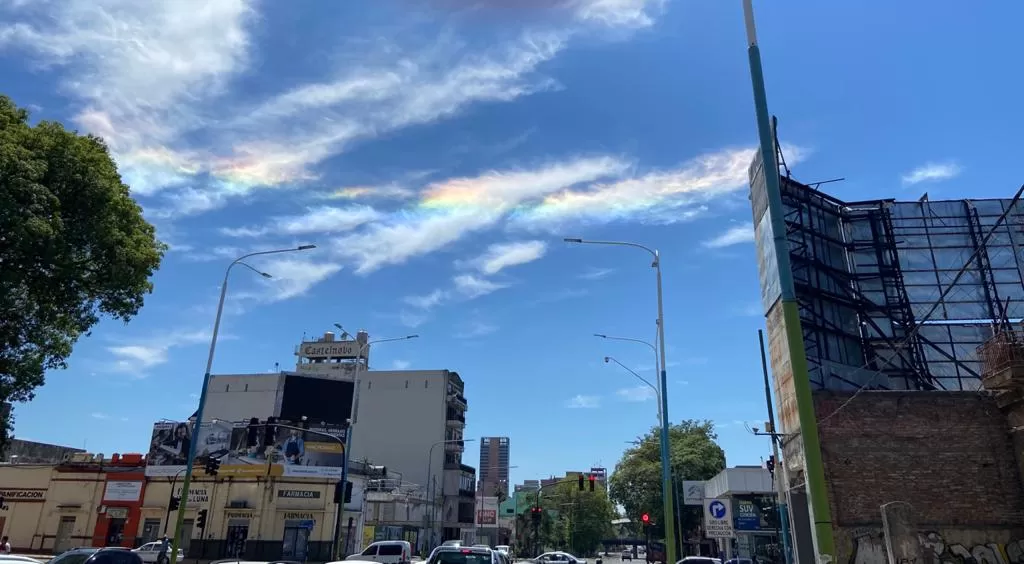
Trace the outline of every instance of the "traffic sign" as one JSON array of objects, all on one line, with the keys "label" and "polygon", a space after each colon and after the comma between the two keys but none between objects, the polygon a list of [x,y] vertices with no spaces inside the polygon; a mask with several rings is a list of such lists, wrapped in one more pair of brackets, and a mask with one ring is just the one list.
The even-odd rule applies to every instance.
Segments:
[{"label": "traffic sign", "polygon": [[706,536],[710,538],[733,538],[735,535],[732,516],[731,505],[731,500],[727,498],[713,498],[711,499],[704,499],[703,503],[704,511],[704,523]]}]

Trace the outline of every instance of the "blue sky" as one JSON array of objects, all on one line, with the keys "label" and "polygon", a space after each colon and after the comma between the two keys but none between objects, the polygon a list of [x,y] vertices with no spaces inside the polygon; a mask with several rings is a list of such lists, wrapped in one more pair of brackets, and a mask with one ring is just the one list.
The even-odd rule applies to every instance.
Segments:
[{"label": "blue sky", "polygon": [[[654,280],[647,256],[627,249],[565,246],[562,236],[632,240],[657,248],[663,253],[670,416],[716,420],[729,464],[757,464],[769,445],[745,429],[766,417],[756,331],[763,325],[745,179],[756,137],[740,1],[629,0],[381,0],[370,2],[231,0],[151,0],[145,10],[127,0],[0,0],[0,66],[5,92],[40,119],[53,119],[104,137],[161,239],[171,245],[143,312],[127,326],[106,321],[79,343],[66,371],[52,372],[32,404],[17,406],[16,436],[112,453],[143,450],[154,418],[183,418],[195,410],[220,279],[227,262],[243,252],[315,242],[318,250],[252,261],[276,278],[266,282],[241,269],[234,273],[214,373],[246,373],[290,367],[298,340],[339,323],[379,338],[419,333],[419,340],[381,345],[373,351],[373,367],[449,368],[464,376],[470,403],[466,436],[510,435],[515,481],[616,461],[626,443],[655,424],[655,403],[626,371],[601,361],[608,354],[652,378],[652,353],[642,346],[596,340],[594,332],[654,340]],[[1024,5],[1008,2],[973,4],[943,1],[825,3],[797,0],[755,3],[770,102],[793,173],[805,183],[845,176],[829,190],[841,198],[1009,197],[1020,182],[1019,27]]]}]

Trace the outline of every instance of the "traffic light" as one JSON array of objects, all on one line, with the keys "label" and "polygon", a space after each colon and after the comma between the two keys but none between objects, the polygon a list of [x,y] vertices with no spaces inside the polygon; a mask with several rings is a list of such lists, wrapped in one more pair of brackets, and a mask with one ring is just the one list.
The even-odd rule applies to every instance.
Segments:
[{"label": "traffic light", "polygon": [[351,503],[352,500],[353,484],[350,480],[343,483],[339,481],[336,484],[334,495],[334,503],[338,504],[341,503]]},{"label": "traffic light", "polygon": [[259,442],[259,419],[255,418],[251,418],[247,426],[247,447],[251,448],[253,447],[257,447]]},{"label": "traffic light", "polygon": [[277,417],[268,417],[266,421],[264,436],[264,446],[269,447],[275,444],[277,432]]},{"label": "traffic light", "polygon": [[579,474],[578,477],[578,485],[579,491],[584,491],[584,486],[585,480],[583,474]]},{"label": "traffic light", "polygon": [[589,477],[589,490],[590,492],[594,492],[595,490],[596,476],[592,474]]},{"label": "traffic light", "polygon": [[770,454],[766,462],[766,468],[770,474],[770,475],[774,476],[774,471],[776,463],[775,456]]},{"label": "traffic light", "polygon": [[543,514],[543,510],[540,506],[535,506],[531,508],[531,518],[535,524],[540,523]]},{"label": "traffic light", "polygon": [[198,512],[195,525],[200,529],[205,531],[208,509],[203,509]]},{"label": "traffic light", "polygon": [[177,511],[180,506],[180,497],[174,496],[172,495],[169,501],[169,511]]},{"label": "traffic light", "polygon": [[220,466],[220,460],[216,458],[210,457],[207,461],[205,465],[205,471],[208,475],[213,476],[217,476]]},{"label": "traffic light", "polygon": [[643,513],[641,517],[641,521],[642,521],[644,525],[648,525],[650,522],[650,517],[647,513]]}]

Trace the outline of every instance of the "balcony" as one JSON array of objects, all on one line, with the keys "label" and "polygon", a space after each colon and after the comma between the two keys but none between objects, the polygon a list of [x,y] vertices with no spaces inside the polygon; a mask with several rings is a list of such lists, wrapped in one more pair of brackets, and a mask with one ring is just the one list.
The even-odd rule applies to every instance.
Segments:
[{"label": "balcony", "polygon": [[460,393],[454,393],[447,396],[448,401],[448,405],[456,408],[465,412],[468,408],[468,404],[466,398]]},{"label": "balcony", "polygon": [[461,428],[465,426],[466,422],[465,414],[455,409],[448,409],[446,415],[446,425],[449,427]]},{"label": "balcony", "polygon": [[445,447],[446,451],[455,452],[464,452],[465,444],[463,440],[453,440],[453,441],[445,443]]}]

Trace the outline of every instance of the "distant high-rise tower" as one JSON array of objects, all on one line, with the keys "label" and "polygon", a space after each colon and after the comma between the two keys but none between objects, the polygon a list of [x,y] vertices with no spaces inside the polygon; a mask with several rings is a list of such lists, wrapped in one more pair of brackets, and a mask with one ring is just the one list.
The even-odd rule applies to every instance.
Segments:
[{"label": "distant high-rise tower", "polygon": [[480,444],[479,480],[480,486],[478,495],[487,496],[494,496],[498,489],[507,494],[509,490],[510,450],[508,437],[482,437]]}]

